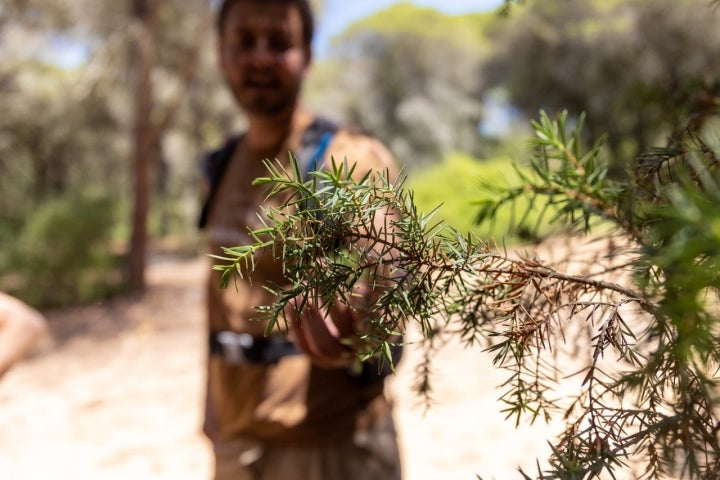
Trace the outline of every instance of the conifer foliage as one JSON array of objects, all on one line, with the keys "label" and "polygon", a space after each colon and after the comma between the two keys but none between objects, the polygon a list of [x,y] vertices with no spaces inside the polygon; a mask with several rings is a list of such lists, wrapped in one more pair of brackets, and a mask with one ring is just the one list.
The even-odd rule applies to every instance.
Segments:
[{"label": "conifer foliage", "polygon": [[[276,303],[259,308],[259,317],[276,326],[291,299],[302,297],[357,304],[350,301],[358,281],[370,282],[379,293],[363,315],[367,322],[360,336],[359,360],[377,356],[391,363],[391,346],[411,322],[417,322],[429,348],[425,368],[419,369],[419,390],[430,395],[433,339],[446,331],[492,353],[494,365],[508,372],[499,397],[499,405],[513,421],[562,419],[566,428],[558,439],[550,439],[553,454],[533,472],[520,472],[521,478],[615,478],[627,473],[642,479],[683,478],[716,479],[720,468],[717,368],[720,364],[720,311],[718,303],[720,282],[720,102],[716,91],[707,88],[703,109],[694,112],[665,146],[639,156],[628,180],[612,180],[602,154],[603,138],[588,146],[582,140],[582,116],[570,128],[567,111],[552,119],[543,113],[534,125],[529,174],[524,169],[522,187],[483,186],[487,199],[478,203],[477,221],[489,221],[523,197],[544,200],[517,203],[547,207],[545,221],[564,226],[567,238],[585,238],[601,252],[585,265],[566,259],[553,265],[534,252],[507,253],[488,240],[458,234],[415,208],[412,194],[395,178],[367,175],[358,180],[347,159],[330,170],[314,172],[310,181],[303,181],[296,167],[288,171],[268,161],[269,176],[255,181],[285,199],[281,206],[265,211],[266,227],[252,232],[253,244],[227,248],[215,268],[223,270],[225,286],[237,275],[250,274],[256,254],[272,254],[282,259],[289,284],[265,286],[276,292]],[[524,212],[516,211],[516,228],[534,229],[538,225],[524,225]],[[578,251],[587,257],[588,246]]]}]

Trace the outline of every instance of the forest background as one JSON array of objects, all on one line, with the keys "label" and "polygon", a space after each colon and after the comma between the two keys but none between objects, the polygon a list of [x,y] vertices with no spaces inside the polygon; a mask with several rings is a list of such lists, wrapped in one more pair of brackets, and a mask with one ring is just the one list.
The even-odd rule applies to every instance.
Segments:
[{"label": "forest background", "polygon": [[[646,289],[647,300],[663,290],[670,310],[653,310],[662,332],[670,332],[658,355],[685,367],[682,344],[694,324],[702,344],[716,351],[712,328],[687,320],[707,318],[700,304],[672,300],[696,298],[687,294],[691,283],[704,282],[698,292],[717,291],[717,242],[716,201],[701,196],[713,194],[711,179],[696,167],[700,157],[712,172],[717,166],[720,96],[718,0],[617,0],[507,0],[500,11],[453,16],[401,2],[354,24],[335,37],[329,51],[318,57],[308,80],[306,100],[311,108],[378,134],[391,148],[406,169],[414,201],[424,213],[443,203],[436,215],[458,229],[513,246],[550,237],[551,254],[567,255],[546,217],[532,215],[544,210],[574,217],[575,210],[558,211],[564,200],[545,185],[531,185],[529,167],[551,184],[579,174],[583,181],[563,195],[577,201],[582,215],[599,214],[607,220],[630,219],[621,226],[649,234],[643,255],[662,245],[670,252],[653,259],[673,275],[658,275],[658,290]],[[198,260],[204,252],[195,224],[200,197],[198,160],[228,133],[243,127],[217,74],[211,10],[209,3],[135,0],[124,3],[76,1],[72,5],[59,1],[7,1],[0,9],[0,103],[0,287],[44,309],[75,304],[103,305],[98,299],[118,297],[152,307],[145,280],[147,264],[161,252]],[[491,204],[480,194],[514,184],[523,186],[500,203],[514,206],[493,215],[490,225],[476,226]],[[590,470],[609,444],[599,436],[575,438],[586,443]],[[705,447],[717,453],[712,415],[696,429]],[[670,183],[687,178],[694,189],[684,192],[702,208],[692,210]],[[54,45],[83,48],[82,58],[68,64]],[[667,193],[678,210],[662,217],[652,215]],[[688,145],[700,145],[699,157],[682,157]],[[648,168],[657,174],[657,183],[635,176]],[[644,379],[656,378],[660,370],[650,361]],[[581,157],[575,154],[598,140],[604,144]],[[677,278],[678,258],[692,274]],[[622,335],[601,337],[626,348]],[[542,318],[530,311],[531,333]],[[681,405],[677,409],[681,420],[694,411]],[[565,125],[578,132],[565,143]],[[559,158],[574,167],[554,169]],[[674,382],[682,399],[690,390]],[[157,314],[161,320],[172,321],[174,316]],[[533,149],[525,149],[534,134]]]},{"label": "forest background", "polygon": [[[198,163],[203,153],[243,126],[216,70],[212,7],[207,1],[134,0],[112,1],[10,0],[0,8],[0,268],[0,287],[42,308],[81,303],[127,291],[143,291],[145,266],[151,253],[169,250],[189,255],[203,253],[196,221],[200,200]],[[520,6],[508,1],[502,10],[453,16],[401,2],[355,23],[333,39],[331,48],[314,63],[306,88],[306,102],[314,110],[371,131],[388,144],[406,170],[418,207],[428,212],[442,202],[438,216],[457,228],[511,244],[529,240],[527,232],[509,232],[512,212],[490,227],[473,225],[478,179],[513,178],[512,161],[523,160],[530,122],[542,109],[552,114],[567,108],[572,121],[585,111],[589,138],[609,134],[606,151],[619,177],[636,154],[665,141],[690,102],[703,102],[720,79],[720,33],[716,8],[709,1],[631,0],[537,0]],[[86,48],[87,57],[73,65],[63,65],[52,46],[64,43]]]}]

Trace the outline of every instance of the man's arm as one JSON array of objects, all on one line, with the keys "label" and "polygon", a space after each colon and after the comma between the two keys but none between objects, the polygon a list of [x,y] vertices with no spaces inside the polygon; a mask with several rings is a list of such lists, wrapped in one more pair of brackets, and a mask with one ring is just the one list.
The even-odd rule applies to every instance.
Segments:
[{"label": "man's arm", "polygon": [[[289,320],[291,336],[295,344],[314,361],[316,365],[326,368],[343,368],[353,365],[357,359],[357,350],[347,343],[362,330],[363,317],[379,295],[361,280],[356,286],[350,301],[351,307],[337,301],[331,306],[322,308],[310,300],[304,307],[300,316],[296,316],[297,308],[291,303],[286,311],[286,316]],[[392,180],[398,173],[395,160],[385,146],[375,138],[341,131],[337,133],[325,157],[325,164],[329,166],[331,157],[335,162],[342,161],[347,158],[349,163],[355,165],[353,176],[357,181],[370,171],[379,176],[389,175]],[[378,212],[375,217],[375,223],[378,229],[388,225],[386,221],[387,212]]]},{"label": "man's arm", "polygon": [[38,311],[21,301],[9,295],[0,292],[0,378],[4,375],[14,364],[27,354],[36,343],[47,331],[47,323],[45,317]]}]

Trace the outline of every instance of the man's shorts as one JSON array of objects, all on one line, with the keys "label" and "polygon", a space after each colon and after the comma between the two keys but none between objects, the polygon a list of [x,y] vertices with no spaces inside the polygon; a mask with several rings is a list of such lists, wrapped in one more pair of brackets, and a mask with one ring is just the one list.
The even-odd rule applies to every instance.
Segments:
[{"label": "man's shorts", "polygon": [[351,440],[322,447],[270,447],[249,441],[241,440],[214,444],[215,462],[215,480],[400,480],[401,472],[396,433],[389,408],[388,414],[374,424],[371,428],[359,430]]}]

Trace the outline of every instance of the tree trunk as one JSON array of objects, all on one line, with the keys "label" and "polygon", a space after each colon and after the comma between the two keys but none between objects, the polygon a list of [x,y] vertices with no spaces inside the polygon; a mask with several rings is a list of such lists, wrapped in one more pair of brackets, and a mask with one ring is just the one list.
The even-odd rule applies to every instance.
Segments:
[{"label": "tree trunk", "polygon": [[150,207],[150,171],[152,163],[154,133],[151,118],[153,103],[153,86],[152,73],[155,60],[156,40],[155,35],[157,6],[159,2],[152,0],[131,0],[133,17],[132,22],[132,48],[135,77],[135,113],[133,135],[132,165],[134,177],[132,228],[128,262],[129,286],[132,291],[142,291],[145,287],[145,271],[148,235],[148,215]]},{"label": "tree trunk", "polygon": [[[132,164],[134,175],[134,197],[131,240],[129,252],[129,286],[134,291],[142,291],[145,287],[145,271],[148,237],[148,215],[150,210],[153,187],[152,176],[153,170],[160,162],[163,134],[170,128],[185,97],[182,93],[165,104],[161,110],[155,105],[153,80],[152,75],[156,61],[158,18],[158,9],[165,0],[131,0],[133,19],[132,25],[133,49],[133,66],[135,74],[135,113]],[[178,75],[187,92],[195,78],[202,42],[196,41],[189,49],[179,69]],[[204,38],[210,27],[211,15],[204,15],[200,20],[192,38]]]}]

